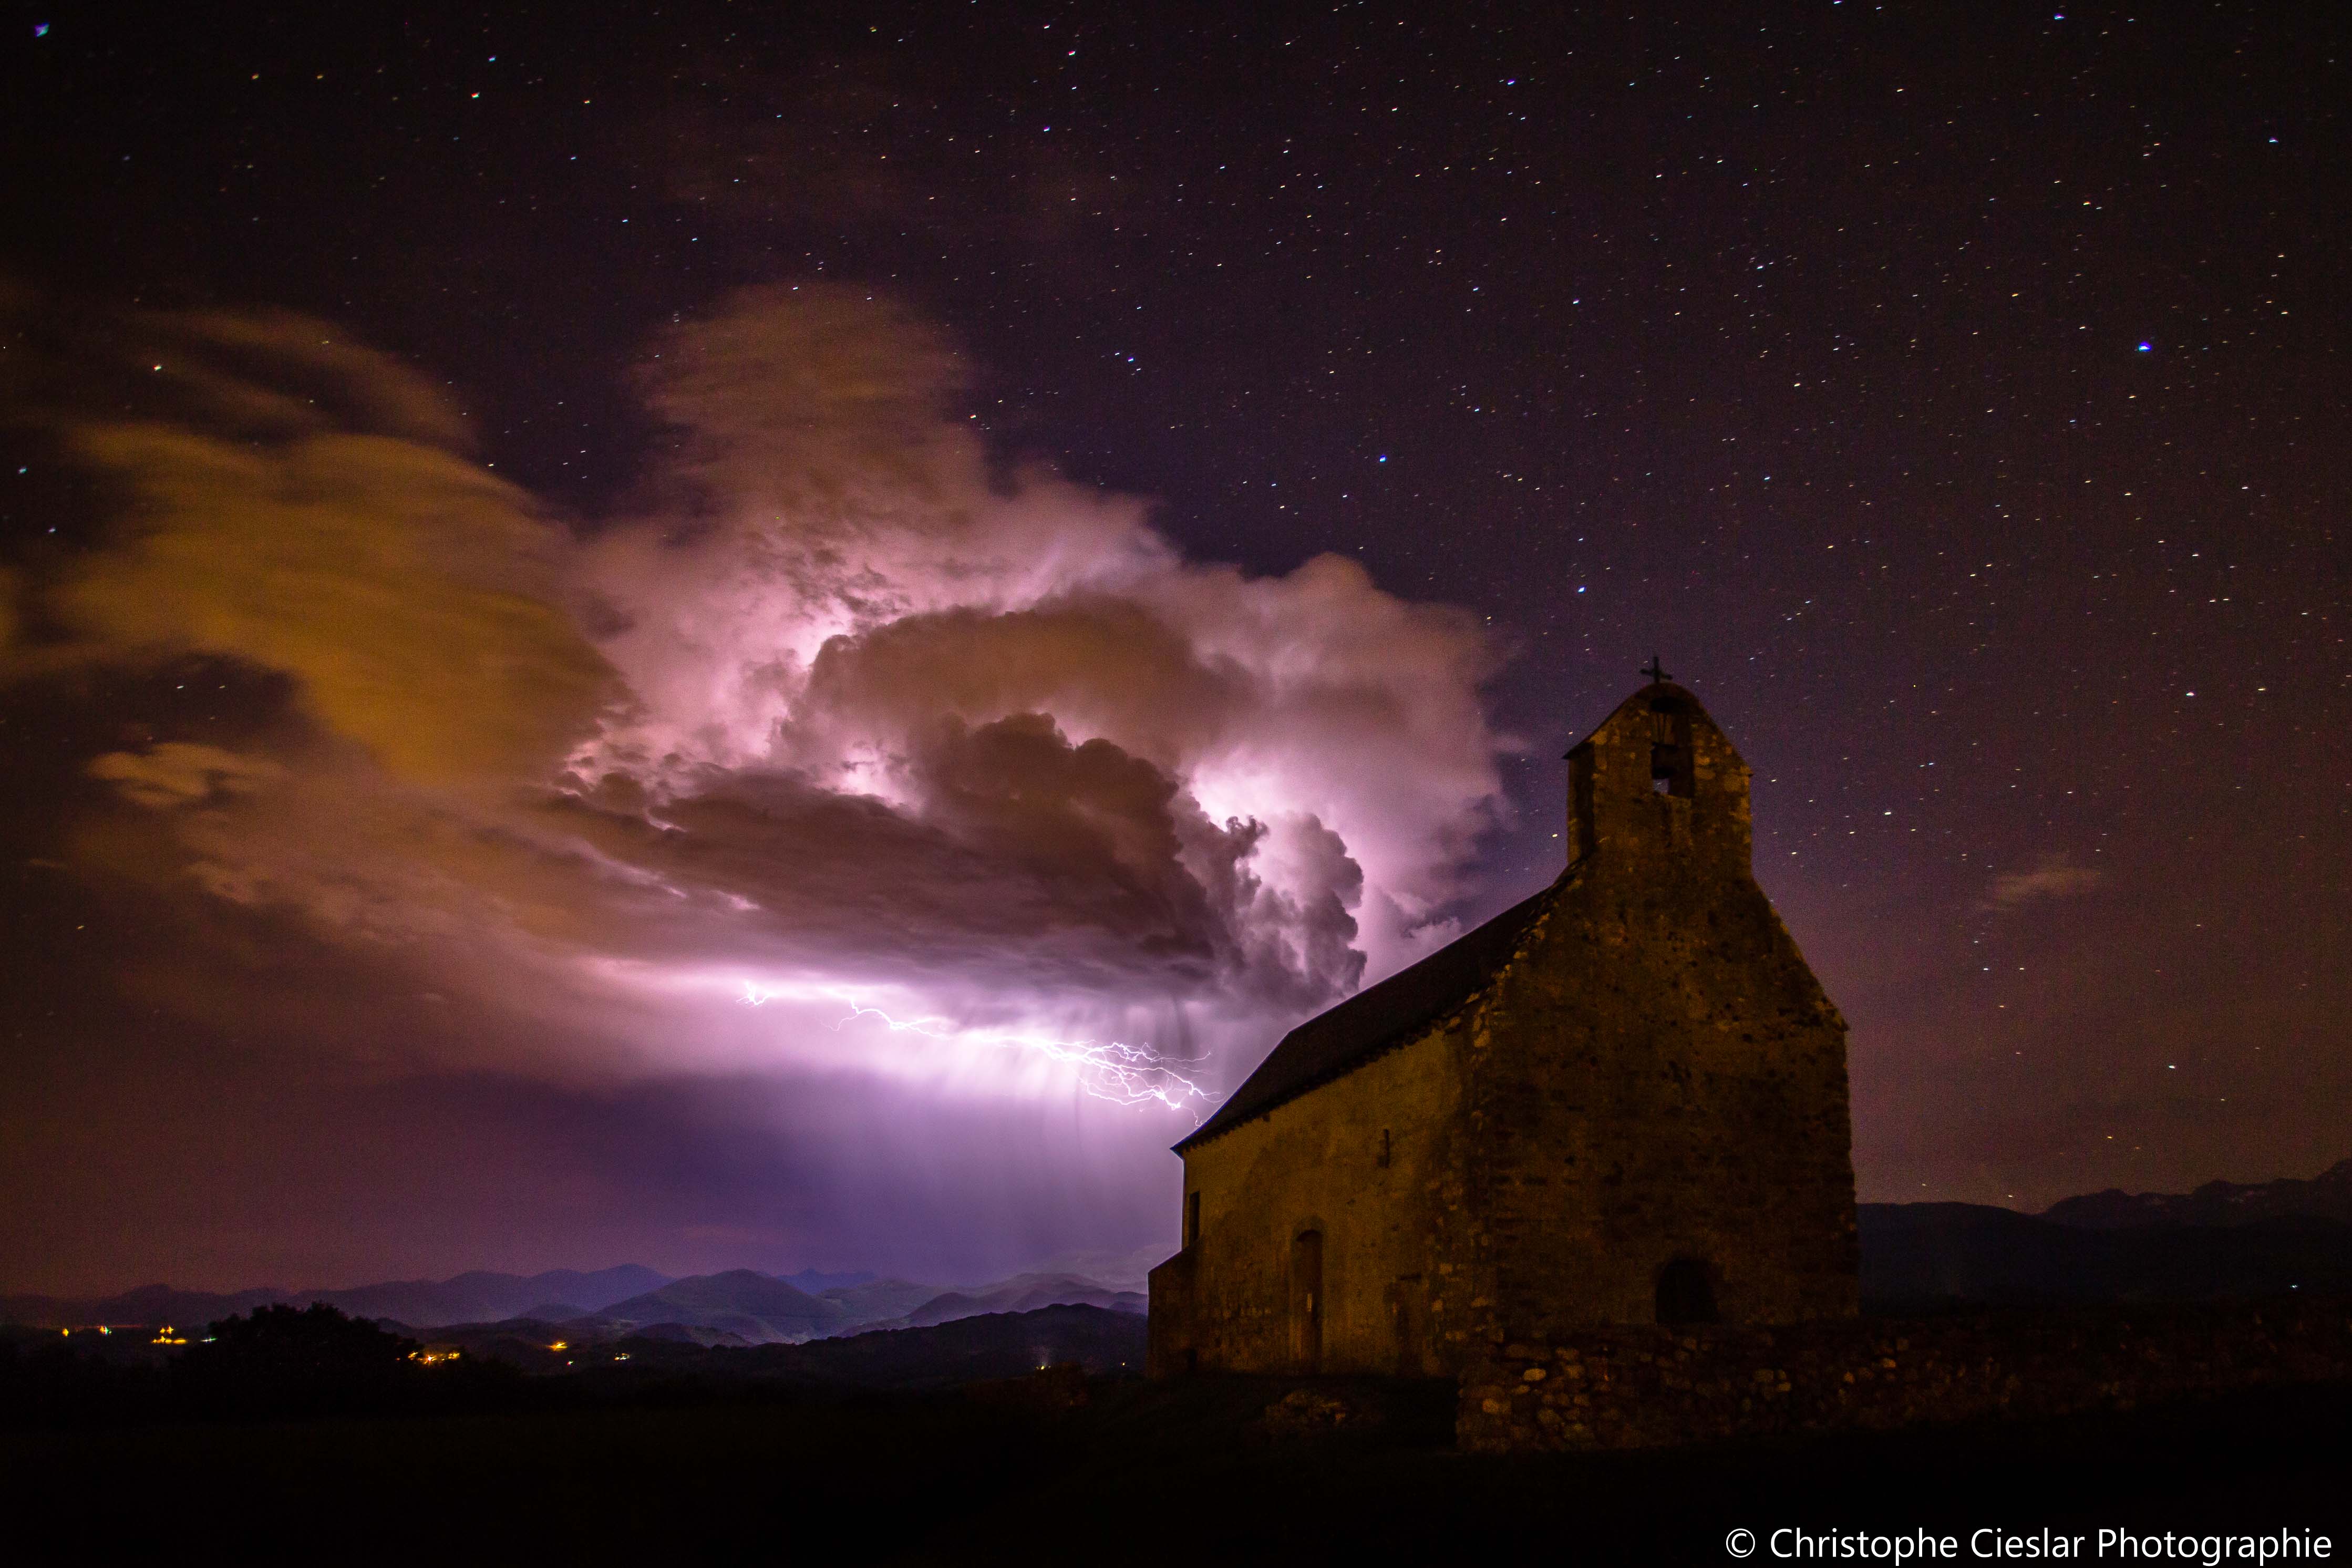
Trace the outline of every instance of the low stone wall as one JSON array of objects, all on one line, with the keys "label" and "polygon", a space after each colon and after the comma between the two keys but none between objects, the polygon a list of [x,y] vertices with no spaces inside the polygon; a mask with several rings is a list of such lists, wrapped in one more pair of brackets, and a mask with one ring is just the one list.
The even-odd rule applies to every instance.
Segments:
[{"label": "low stone wall", "polygon": [[1508,1344],[1462,1379],[1457,1444],[1474,1451],[1652,1447],[1769,1434],[1890,1427],[1998,1415],[2034,1416],[2105,1409],[2257,1384],[2352,1379],[2352,1302],[2312,1301],[2114,1307],[1910,1320],[1859,1318],[1774,1327],[1593,1328],[1543,1345]]}]

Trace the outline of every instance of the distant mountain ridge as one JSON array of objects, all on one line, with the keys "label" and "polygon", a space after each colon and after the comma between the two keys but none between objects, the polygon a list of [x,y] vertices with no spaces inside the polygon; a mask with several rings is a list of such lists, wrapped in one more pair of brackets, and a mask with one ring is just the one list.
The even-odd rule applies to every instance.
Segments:
[{"label": "distant mountain ridge", "polygon": [[2352,1159],[2345,1159],[2310,1180],[2289,1178],[2249,1185],[2215,1180],[2186,1194],[2127,1194],[2117,1188],[2063,1200],[2043,1211],[2042,1217],[2063,1225],[2087,1229],[2122,1229],[2182,1226],[2230,1226],[2297,1217],[2321,1218],[2352,1226]]},{"label": "distant mountain ridge", "polygon": [[791,1275],[779,1275],[774,1277],[814,1297],[831,1290],[852,1288],[875,1282],[877,1277],[873,1272],[865,1270],[828,1273],[810,1268]]},{"label": "distant mountain ridge", "polygon": [[1020,1313],[979,1314],[929,1327],[856,1331],[804,1342],[741,1345],[669,1329],[600,1341],[577,1338],[572,1327],[528,1322],[454,1326],[438,1336],[485,1360],[499,1360],[533,1373],[583,1372],[628,1376],[685,1371],[813,1384],[909,1388],[945,1386],[978,1379],[1021,1378],[1048,1364],[1077,1362],[1095,1373],[1141,1368],[1148,1328],[1143,1316],[1066,1303]]},{"label": "distant mountain ridge", "polygon": [[584,1313],[668,1284],[671,1278],[640,1266],[627,1265],[590,1272],[558,1270],[526,1277],[474,1270],[444,1281],[391,1282],[312,1295],[354,1316],[394,1319],[405,1323],[425,1325],[511,1315],[538,1304],[562,1302]]},{"label": "distant mountain ridge", "polygon": [[[554,1328],[581,1340],[650,1334],[709,1345],[793,1344],[876,1330],[929,1328],[968,1319],[1076,1305],[1135,1316],[1146,1310],[1139,1273],[1157,1247],[1131,1253],[1069,1254],[1035,1271],[961,1289],[807,1268],[786,1278],[743,1268],[678,1279],[634,1264],[592,1271],[559,1269],[529,1276],[475,1270],[443,1280],[389,1281],[335,1289],[200,1292],[155,1284],[97,1300],[27,1295],[0,1297],[0,1322],[54,1328],[101,1323],[200,1325],[276,1303],[325,1302],[356,1317],[392,1321],[410,1330],[511,1325],[545,1340]],[[2214,1181],[2184,1194],[2127,1194],[2116,1189],[2063,1199],[2037,1215],[1968,1204],[1860,1205],[1863,1290],[1865,1300],[1999,1301],[2174,1299],[2276,1293],[2297,1289],[2352,1294],[2352,1158],[2311,1177],[2248,1184]]]},{"label": "distant mountain ridge", "polygon": [[[395,1324],[408,1332],[504,1327],[530,1340],[607,1341],[641,1333],[708,1345],[792,1344],[876,1329],[929,1328],[967,1318],[1074,1305],[1140,1315],[1146,1300],[1139,1289],[1074,1272],[1034,1272],[960,1289],[850,1272],[775,1276],[747,1268],[677,1279],[635,1264],[592,1271],[560,1269],[525,1276],[476,1270],[442,1280],[404,1280],[307,1291],[263,1288],[234,1292],[184,1291],[158,1284],[94,1300],[27,1295],[0,1298],[0,1322],[49,1328],[104,1324],[200,1326],[270,1305],[325,1302],[352,1316]],[[1133,1271],[1124,1254],[1099,1258],[1117,1276]]]},{"label": "distant mountain ridge", "polygon": [[944,1291],[914,1309],[903,1321],[906,1327],[928,1327],[972,1316],[1028,1312],[1052,1306],[1080,1305],[1131,1313],[1144,1312],[1146,1299],[1140,1291],[1117,1290],[1090,1279],[1068,1274],[1027,1274],[971,1291]]},{"label": "distant mountain ridge", "polygon": [[325,1302],[356,1318],[388,1319],[420,1327],[537,1315],[558,1304],[572,1317],[661,1288],[672,1279],[642,1266],[626,1265],[587,1272],[562,1268],[527,1277],[476,1270],[440,1281],[392,1281],[336,1289],[289,1290],[264,1288],[227,1293],[179,1290],[160,1283],[95,1300],[32,1295],[0,1297],[0,1321],[51,1328],[102,1323],[199,1325],[273,1304]]},{"label": "distant mountain ridge", "polygon": [[100,1324],[202,1324],[274,1304],[327,1303],[349,1314],[419,1329],[523,1320],[559,1324],[597,1315],[632,1322],[663,1321],[715,1328],[718,1317],[748,1316],[748,1342],[771,1342],[873,1326],[912,1326],[919,1310],[923,1327],[968,1316],[1077,1303],[1121,1310],[1142,1311],[1141,1256],[1083,1253],[1055,1261],[1063,1266],[961,1288],[877,1277],[869,1271],[823,1272],[810,1268],[788,1276],[742,1269],[679,1278],[632,1264],[588,1272],[561,1268],[528,1276],[474,1270],[442,1280],[400,1280],[309,1290],[258,1288],[229,1292],[186,1290],[159,1283],[95,1299],[34,1294],[0,1295],[0,1322],[55,1328]]},{"label": "distant mountain ridge", "polygon": [[2352,1226],[2309,1215],[2287,1215],[2226,1226],[2158,1225],[2090,1228],[1997,1207],[1962,1204],[1860,1205],[1861,1291],[1866,1310],[1899,1312],[1938,1302],[2023,1305],[2072,1302],[2240,1299],[2304,1292],[2352,1296]]},{"label": "distant mountain ridge", "polygon": [[2309,1180],[2287,1179],[2255,1184],[2212,1182],[2187,1194],[2126,1194],[2118,1189],[2064,1199],[2036,1215],[1994,1206],[1951,1203],[1859,1205],[1863,1298],[1874,1310],[1897,1310],[1931,1302],[1998,1304],[2247,1298],[2301,1291],[2352,1295],[2352,1160],[2345,1160]]},{"label": "distant mountain ridge", "polygon": [[672,1280],[656,1289],[563,1322],[574,1334],[592,1332],[609,1338],[667,1326],[705,1331],[688,1336],[703,1343],[793,1343],[823,1337],[848,1324],[849,1314],[839,1302],[807,1294],[782,1279],[747,1268]]},{"label": "distant mountain ridge", "polygon": [[530,1340],[558,1336],[574,1342],[606,1342],[637,1335],[716,1347],[795,1344],[868,1331],[933,1328],[971,1318],[1026,1313],[1055,1307],[1081,1306],[1139,1318],[1147,1308],[1144,1295],[1068,1274],[1026,1274],[960,1291],[899,1280],[877,1280],[808,1295],[782,1279],[745,1269],[674,1280],[660,1289],[592,1313],[573,1315],[536,1311],[502,1321],[479,1321],[445,1327]]},{"label": "distant mountain ridge", "polygon": [[856,1327],[875,1326],[905,1318],[918,1308],[942,1294],[941,1287],[887,1278],[853,1286],[833,1288],[820,1293],[826,1299],[835,1301],[846,1311],[848,1324]]},{"label": "distant mountain ridge", "polygon": [[51,1328],[101,1324],[200,1324],[295,1299],[291,1293],[268,1288],[225,1293],[178,1290],[165,1284],[153,1284],[98,1300],[33,1295],[0,1296],[0,1322]]},{"label": "distant mountain ridge", "polygon": [[1076,1362],[1096,1373],[1142,1367],[1148,1325],[1140,1316],[1078,1304],[1060,1304],[1025,1312],[978,1314],[935,1326],[887,1332],[866,1331],[795,1346],[779,1345],[729,1356],[730,1371],[790,1381],[886,1387],[945,1386],[983,1379],[1020,1378],[1048,1364]]}]

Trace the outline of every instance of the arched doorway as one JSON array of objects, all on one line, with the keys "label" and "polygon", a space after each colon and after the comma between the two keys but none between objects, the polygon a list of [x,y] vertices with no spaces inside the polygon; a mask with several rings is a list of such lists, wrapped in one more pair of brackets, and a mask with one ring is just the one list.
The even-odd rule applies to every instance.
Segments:
[{"label": "arched doorway", "polygon": [[1716,1323],[1721,1321],[1716,1300],[1711,1268],[1702,1260],[1685,1257],[1669,1262],[1657,1277],[1655,1308],[1657,1323],[1663,1324]]},{"label": "arched doorway", "polygon": [[1323,1237],[1319,1230],[1303,1230],[1293,1240],[1290,1268],[1294,1350],[1297,1365],[1305,1373],[1318,1370],[1322,1346],[1322,1325],[1325,1308],[1323,1283]]}]

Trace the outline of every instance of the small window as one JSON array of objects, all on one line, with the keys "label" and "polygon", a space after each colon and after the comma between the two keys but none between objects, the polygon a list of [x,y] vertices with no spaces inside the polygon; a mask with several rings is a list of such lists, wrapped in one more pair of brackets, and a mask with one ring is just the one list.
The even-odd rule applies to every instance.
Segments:
[{"label": "small window", "polygon": [[1197,1190],[1187,1194],[1184,1222],[1184,1247],[1189,1248],[1198,1244],[1201,1229],[1201,1195]]},{"label": "small window", "polygon": [[1389,1168],[1391,1163],[1391,1131],[1384,1129],[1381,1131],[1375,1164],[1380,1168]]},{"label": "small window", "polygon": [[1656,1321],[1661,1324],[1714,1323],[1720,1321],[1708,1266],[1699,1259],[1685,1258],[1670,1261],[1659,1275],[1656,1289]]}]

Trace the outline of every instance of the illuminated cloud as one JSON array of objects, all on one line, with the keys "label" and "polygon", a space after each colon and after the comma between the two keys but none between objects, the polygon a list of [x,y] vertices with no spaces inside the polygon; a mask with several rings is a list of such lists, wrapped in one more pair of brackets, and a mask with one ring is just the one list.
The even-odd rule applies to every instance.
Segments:
[{"label": "illuminated cloud", "polygon": [[181,742],[163,742],[143,752],[108,752],[93,760],[88,769],[92,776],[110,782],[125,797],[140,805],[153,807],[171,807],[203,802],[218,795],[247,794],[265,784],[283,777],[286,770],[269,760],[245,756],[211,746]]},{"label": "illuminated cloud", "polygon": [[2095,889],[2105,880],[2105,872],[2075,865],[2064,855],[2046,857],[2033,870],[1998,875],[1984,907],[1997,912],[2007,912],[2035,902],[2079,897]]},{"label": "illuminated cloud", "polygon": [[[1389,596],[1357,564],[1327,555],[1276,579],[1188,562],[1150,526],[1143,502],[1003,464],[955,404],[965,381],[955,343],[890,300],[833,286],[754,289],[650,345],[638,385],[671,439],[615,516],[576,529],[467,456],[463,419],[417,374],[304,319],[208,316],[142,321],[131,357],[157,364],[136,416],[63,416],[65,445],[131,499],[102,548],[36,589],[47,643],[16,653],[16,675],[213,657],[283,677],[288,700],[234,744],[162,736],[91,757],[86,773],[166,826],[177,858],[153,865],[136,835],[85,832],[84,857],[165,890],[296,917],[322,939],[383,955],[410,984],[633,1041],[643,1070],[906,1067],[980,1087],[1052,1080],[1102,1095],[1106,1050],[1145,1050],[1163,1063],[1262,1048],[1284,1025],[1444,939],[1458,868],[1499,797],[1478,689],[1496,655],[1470,616]],[[788,1004],[745,1012],[745,989]],[[921,1028],[843,1029],[876,1016]]]}]

